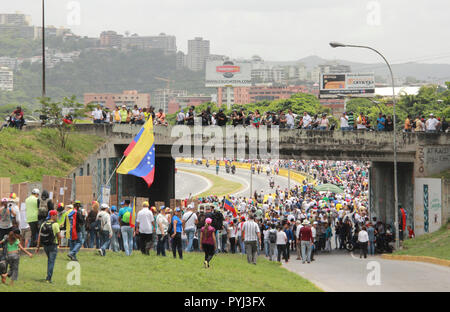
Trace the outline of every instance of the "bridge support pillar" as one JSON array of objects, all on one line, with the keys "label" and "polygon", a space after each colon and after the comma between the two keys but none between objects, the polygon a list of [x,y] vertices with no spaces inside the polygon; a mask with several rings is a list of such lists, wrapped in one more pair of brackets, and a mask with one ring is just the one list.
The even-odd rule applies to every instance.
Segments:
[{"label": "bridge support pillar", "polygon": [[[393,225],[395,221],[394,198],[394,176],[393,163],[383,162],[373,162],[370,171],[370,213],[371,217],[375,217],[380,221]],[[398,163],[398,190],[399,202],[406,211],[407,215],[406,225],[413,225],[414,219],[413,215],[414,187],[414,163]]]},{"label": "bridge support pillar", "polygon": [[155,160],[155,171],[154,182],[149,189],[146,183],[142,178],[140,178],[130,175],[122,175],[122,196],[128,196],[145,197],[149,199],[150,205],[154,205],[155,201],[164,201],[167,207],[170,203],[170,199],[175,198],[175,160],[171,157],[159,157],[157,156]]}]

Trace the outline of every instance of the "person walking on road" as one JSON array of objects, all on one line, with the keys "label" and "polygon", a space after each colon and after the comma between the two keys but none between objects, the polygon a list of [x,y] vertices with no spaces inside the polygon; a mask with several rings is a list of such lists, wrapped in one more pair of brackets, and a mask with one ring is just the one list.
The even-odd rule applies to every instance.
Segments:
[{"label": "person walking on road", "polygon": [[244,223],[242,229],[242,238],[241,238],[245,245],[245,250],[247,255],[247,259],[248,263],[252,263],[256,266],[257,252],[257,241],[261,246],[261,240],[260,231],[259,227],[254,220],[254,217],[251,213],[249,216],[249,220]]},{"label": "person walking on road", "polygon": [[364,258],[367,258],[367,250],[369,239],[369,237],[365,226],[363,226],[359,232],[358,235],[358,242],[360,246],[360,257],[361,259],[363,254],[364,254]]},{"label": "person walking on road", "polygon": [[286,249],[289,247],[287,245],[288,239],[285,231],[283,231],[281,226],[279,225],[277,228],[277,242],[276,240],[278,254],[277,259],[278,262],[281,262],[281,258],[282,256],[287,264],[288,261],[288,254]]},{"label": "person walking on road", "polygon": [[302,224],[303,226],[300,230],[301,249],[302,251],[302,263],[304,264],[306,260],[309,264],[311,261],[311,251],[313,243],[313,238],[312,231],[310,226],[310,222],[308,220],[304,220]]},{"label": "person walking on road", "polygon": [[372,222],[369,222],[367,230],[368,235],[369,239],[368,244],[368,254],[370,255],[374,255],[375,253],[375,230],[373,226]]}]

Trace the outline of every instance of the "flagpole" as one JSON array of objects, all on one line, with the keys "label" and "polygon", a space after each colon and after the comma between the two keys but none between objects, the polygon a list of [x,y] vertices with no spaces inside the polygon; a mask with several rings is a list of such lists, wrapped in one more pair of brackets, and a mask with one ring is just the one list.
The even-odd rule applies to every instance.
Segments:
[{"label": "flagpole", "polygon": [[116,166],[114,170],[107,181],[105,185],[109,185],[111,178],[112,180],[112,176],[113,176],[120,165],[125,157],[125,155],[123,155],[117,166]]},{"label": "flagpole", "polygon": [[[110,176],[107,181],[105,185],[108,186],[112,178],[112,177],[115,173],[117,169],[120,165],[125,157],[125,155],[123,155],[118,164],[115,168]],[[102,195],[103,194],[99,194],[97,198],[97,202],[99,200]],[[116,191],[118,191],[117,189]]]}]

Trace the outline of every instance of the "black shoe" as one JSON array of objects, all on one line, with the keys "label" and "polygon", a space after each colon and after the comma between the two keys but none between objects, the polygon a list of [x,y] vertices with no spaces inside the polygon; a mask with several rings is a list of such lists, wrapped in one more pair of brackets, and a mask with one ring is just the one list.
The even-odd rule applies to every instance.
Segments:
[{"label": "black shoe", "polygon": [[74,257],[70,254],[67,254],[68,258],[72,261],[74,261]]}]

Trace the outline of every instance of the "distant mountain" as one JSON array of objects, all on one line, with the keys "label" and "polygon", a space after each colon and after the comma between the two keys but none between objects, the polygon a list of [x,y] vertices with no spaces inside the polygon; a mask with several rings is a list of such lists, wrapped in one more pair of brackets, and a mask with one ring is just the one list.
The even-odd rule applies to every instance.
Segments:
[{"label": "distant mountain", "polygon": [[[442,80],[450,80],[450,64],[431,64],[408,62],[410,63],[393,64],[392,68],[395,76],[399,78],[413,77],[419,80],[433,81]],[[297,63],[303,63],[309,70],[319,65],[330,63],[337,63],[351,66],[353,72],[373,72],[377,75],[384,76],[388,76],[388,71],[386,65],[383,63],[360,63],[343,60],[329,60],[316,56],[309,56],[296,61],[274,62],[267,61],[267,63],[275,65],[284,66],[293,65]]]}]

